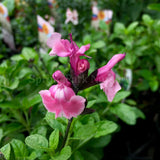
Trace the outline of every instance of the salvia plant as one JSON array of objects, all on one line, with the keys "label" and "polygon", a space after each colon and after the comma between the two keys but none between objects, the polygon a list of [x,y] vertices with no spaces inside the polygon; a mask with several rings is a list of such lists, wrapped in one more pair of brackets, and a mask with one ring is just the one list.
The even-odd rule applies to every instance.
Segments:
[{"label": "salvia plant", "polygon": [[108,101],[112,101],[115,95],[121,88],[117,80],[115,80],[116,76],[112,69],[114,66],[116,64],[125,57],[125,54],[118,54],[112,57],[110,61],[104,66],[94,71],[88,76],[88,72],[90,65],[87,59],[80,59],[80,57],[92,58],[85,55],[84,53],[90,48],[90,44],[85,45],[79,48],[76,44],[72,39],[72,34],[70,34],[70,38],[71,42],[65,39],[61,39],[61,34],[55,32],[48,40],[47,45],[52,49],[49,54],[51,56],[69,57],[70,61],[70,76],[66,78],[61,71],[57,70],[52,76],[53,78],[58,84],[50,87],[49,90],[42,90],[39,92],[42,98],[43,103],[46,109],[50,112],[55,113],[55,118],[63,116],[68,119],[68,123],[63,142],[61,148],[63,148],[66,144],[69,131],[73,118],[81,114],[89,114],[94,112],[94,110],[87,108],[87,99],[81,96],[77,95],[78,91],[88,88],[97,84],[100,84],[100,88],[104,91],[108,98]]},{"label": "salvia plant", "polygon": [[[1,91],[2,95],[0,104],[2,113],[0,122],[4,122],[0,129],[1,157],[8,160],[20,160],[24,159],[31,160],[65,160],[69,159],[73,160],[84,159],[92,160],[94,159],[99,160],[103,158],[103,148],[111,141],[112,133],[119,131],[118,118],[130,125],[134,125],[137,118],[144,118],[143,113],[135,107],[136,104],[131,100],[124,100],[130,95],[130,91],[118,91],[122,88],[116,79],[116,74],[112,69],[118,62],[125,58],[126,54],[117,54],[112,57],[107,64],[97,69],[93,65],[93,58],[84,53],[89,53],[90,47],[92,50],[93,45],[87,44],[83,45],[79,48],[77,44],[72,39],[72,34],[70,34],[70,40],[62,39],[61,34],[54,32],[48,40],[47,44],[51,49],[49,56],[46,54],[38,54],[32,49],[25,47],[20,55],[11,56],[11,60],[4,61],[0,66],[3,81],[0,81],[1,85]],[[35,81],[40,75],[40,81]],[[58,83],[53,85],[53,79]],[[69,58],[69,63],[64,59]],[[7,72],[12,69],[12,74]],[[100,89],[95,85],[100,85]],[[105,93],[100,91],[101,88]],[[47,114],[45,108],[48,110]],[[32,89],[33,93],[30,93]],[[47,80],[45,81],[44,76]]]}]

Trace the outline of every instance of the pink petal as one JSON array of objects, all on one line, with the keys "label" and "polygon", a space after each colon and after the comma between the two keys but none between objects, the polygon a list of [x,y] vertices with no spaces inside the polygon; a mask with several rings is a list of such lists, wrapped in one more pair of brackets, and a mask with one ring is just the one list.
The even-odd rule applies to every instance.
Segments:
[{"label": "pink petal", "polygon": [[56,56],[56,54],[52,49],[49,54],[51,56]]},{"label": "pink petal", "polygon": [[115,81],[115,77],[116,79],[115,74],[112,70],[108,72],[107,73],[107,78],[105,79],[101,79],[102,82],[104,82],[100,84],[101,89],[106,88],[106,85],[108,87],[112,87]]},{"label": "pink petal", "polygon": [[69,102],[68,102],[63,106],[63,110],[64,114],[63,116],[69,119],[73,117],[77,117],[78,115],[82,113],[85,107],[85,101],[86,101],[83,97],[79,96],[75,96],[77,95],[73,96],[72,96]]},{"label": "pink petal", "polygon": [[56,42],[60,41],[61,37],[61,34],[54,32],[47,41],[47,43],[48,47],[52,48],[56,43]]},{"label": "pink petal", "polygon": [[104,82],[100,84],[100,88],[103,89],[103,90],[107,96],[109,102],[110,100],[110,103],[113,99],[115,95],[121,88],[121,87],[117,81],[115,81],[115,73],[113,71],[109,71],[111,72],[108,72],[108,75],[105,81],[102,81]]},{"label": "pink petal", "polygon": [[65,39],[61,39],[61,43],[63,44],[67,51],[68,49],[68,52],[70,47],[71,49],[71,45],[69,41]]},{"label": "pink petal", "polygon": [[90,44],[86,44],[88,45],[85,45],[81,47],[80,48],[77,52],[76,54],[78,54],[82,55],[90,48]]},{"label": "pink petal", "polygon": [[104,66],[98,69],[97,78],[96,76],[96,81],[103,82],[104,80],[104,78],[105,80],[107,76],[109,71],[114,67],[114,65],[124,58],[125,58],[125,55],[127,54],[118,54],[114,55],[108,63]]},{"label": "pink petal", "polygon": [[121,87],[117,81],[115,81],[112,87],[109,87],[103,88],[103,90],[107,96],[109,102],[110,101],[111,102],[115,96],[115,95],[121,88]]},{"label": "pink petal", "polygon": [[46,109],[50,112],[51,112],[55,113],[57,109],[56,102],[51,95],[51,93],[47,90],[42,90],[38,93],[41,95],[43,103]]},{"label": "pink petal", "polygon": [[51,95],[57,102],[61,101],[66,102],[64,101],[69,101],[71,97],[75,95],[74,91],[72,90],[73,89],[62,84],[56,84],[58,85],[54,85],[49,88],[49,90],[51,94]]},{"label": "pink petal", "polygon": [[71,55],[71,54],[61,42],[55,42],[55,46],[52,47],[53,52],[55,52],[58,56],[62,57],[66,57]]},{"label": "pink petal", "polygon": [[61,57],[65,57],[70,55],[70,53],[67,49],[68,45],[66,46],[65,47],[66,43],[66,41],[64,45],[63,43],[63,40],[61,40],[61,34],[54,32],[56,33],[53,33],[49,39],[47,40],[47,44],[51,49],[52,47],[52,49],[49,55],[53,56],[56,55],[60,56]]},{"label": "pink petal", "polygon": [[73,10],[73,16],[74,18],[78,18],[78,14],[77,10]]},{"label": "pink petal", "polygon": [[77,45],[73,40],[72,43],[73,43],[76,53],[79,49],[79,47]]}]

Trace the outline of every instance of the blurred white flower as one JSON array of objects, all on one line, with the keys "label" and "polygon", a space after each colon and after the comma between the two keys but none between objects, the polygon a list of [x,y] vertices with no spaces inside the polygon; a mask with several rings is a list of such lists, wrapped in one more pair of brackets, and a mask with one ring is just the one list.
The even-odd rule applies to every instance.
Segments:
[{"label": "blurred white flower", "polygon": [[68,9],[67,7],[66,16],[65,24],[69,23],[70,21],[75,25],[79,24],[78,23],[78,14],[77,10],[75,10],[71,11],[69,7]]}]

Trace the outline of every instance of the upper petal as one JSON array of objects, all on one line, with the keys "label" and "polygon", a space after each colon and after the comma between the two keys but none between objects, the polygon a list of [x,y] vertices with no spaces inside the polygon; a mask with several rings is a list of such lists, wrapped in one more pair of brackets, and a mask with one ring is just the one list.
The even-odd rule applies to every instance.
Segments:
[{"label": "upper petal", "polygon": [[81,47],[80,48],[77,52],[76,54],[83,55],[84,55],[85,52],[90,48],[90,44],[86,44],[88,45],[85,45]]},{"label": "upper petal", "polygon": [[96,81],[104,82],[100,79],[104,79],[102,80],[106,79],[107,76],[109,71],[114,67],[114,65],[124,58],[126,54],[118,54],[114,55],[108,63],[104,66],[98,69],[97,76],[96,77]]},{"label": "upper petal", "polygon": [[51,47],[55,46],[56,42],[60,41],[61,37],[61,34],[56,32],[54,32],[47,41],[47,43],[48,47],[53,48]]},{"label": "upper petal", "polygon": [[56,84],[58,85],[54,85],[49,88],[49,90],[51,94],[52,97],[58,102],[63,102],[61,101],[65,102],[69,101],[71,97],[75,95],[75,94],[72,88],[68,87],[63,84]]}]

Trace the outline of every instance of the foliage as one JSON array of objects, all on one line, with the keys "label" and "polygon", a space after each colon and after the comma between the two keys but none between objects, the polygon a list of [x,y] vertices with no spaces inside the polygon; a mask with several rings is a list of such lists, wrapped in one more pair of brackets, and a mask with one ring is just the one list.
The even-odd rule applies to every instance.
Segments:
[{"label": "foliage", "polygon": [[[82,159],[95,160],[100,160],[103,156],[103,148],[109,144],[114,134],[120,131],[121,123],[125,123],[129,125],[135,125],[138,118],[146,119],[144,113],[140,110],[141,102],[137,101],[142,92],[146,92],[150,91],[154,92],[159,91],[160,73],[160,19],[154,19],[148,14],[140,15],[145,12],[152,13],[145,8],[151,1],[136,0],[128,1],[124,0],[118,1],[98,1],[99,6],[104,10],[107,6],[114,10],[113,28],[111,28],[112,33],[106,33],[107,25],[102,22],[98,31],[90,26],[91,12],[91,1],[72,0],[72,2],[61,0],[56,0],[59,7],[56,12],[63,16],[57,20],[57,24],[56,29],[61,31],[65,37],[71,31],[79,46],[91,43],[91,49],[85,53],[93,58],[89,60],[91,66],[89,73],[106,64],[107,62],[114,54],[126,52],[126,58],[120,64],[118,68],[116,65],[114,69],[122,86],[122,90],[116,95],[112,103],[109,103],[104,93],[100,92],[99,86],[92,87],[78,93],[88,99],[87,108],[95,109],[95,112],[91,114],[81,115],[74,119],[69,134],[69,138],[65,147],[61,148],[67,125],[67,121],[64,117],[55,119],[55,115],[46,111],[43,106],[38,92],[44,88],[48,89],[54,82],[50,77],[58,69],[69,75],[69,63],[67,58],[61,57],[51,57],[47,54],[40,54],[38,51],[39,45],[36,19],[36,15],[33,11],[43,16],[51,13],[45,6],[47,1],[35,0],[37,1],[26,0],[28,6],[24,8],[25,3],[15,9],[20,11],[16,18],[12,18],[17,14],[15,10],[10,13],[15,39],[19,54],[13,54],[1,40],[0,42],[1,49],[0,58],[1,59],[0,70],[0,150],[7,160],[17,159],[25,159],[34,160],[38,159],[61,160],[69,159],[74,160]],[[74,26],[70,23],[66,25],[64,24],[65,18],[65,12],[68,7],[79,10],[79,25]],[[130,89],[126,89],[128,85],[125,75],[125,68],[131,69],[133,74],[132,84]],[[152,4],[148,8],[158,10],[158,5]],[[157,18],[159,13],[156,12]],[[0,35],[0,39],[2,39],[2,35]],[[135,14],[135,7],[137,11]]]}]

